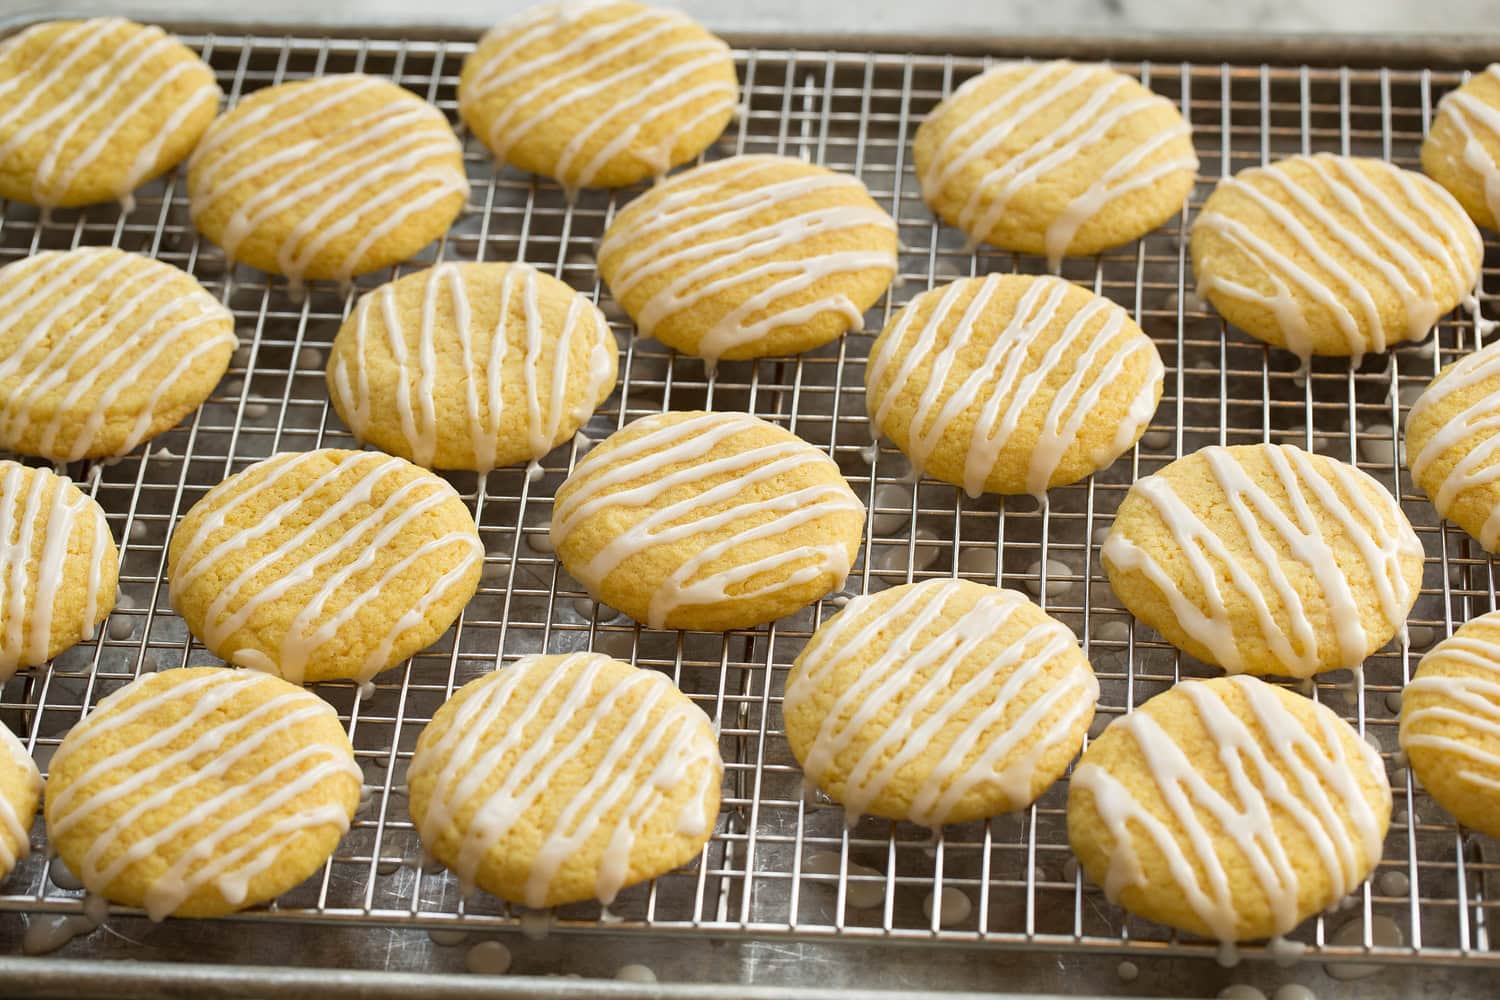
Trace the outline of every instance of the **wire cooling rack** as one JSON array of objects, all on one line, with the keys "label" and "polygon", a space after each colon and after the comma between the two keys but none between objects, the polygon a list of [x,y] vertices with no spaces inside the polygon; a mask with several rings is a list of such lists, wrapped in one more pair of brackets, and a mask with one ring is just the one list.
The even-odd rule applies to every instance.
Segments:
[{"label": "wire cooling rack", "polygon": [[[1103,577],[1098,547],[1130,482],[1208,444],[1287,440],[1358,464],[1395,492],[1424,542],[1428,560],[1408,639],[1371,657],[1361,683],[1342,671],[1302,688],[1358,727],[1390,765],[1396,812],[1377,875],[1340,909],[1305,923],[1292,936],[1312,959],[1500,964],[1491,944],[1498,845],[1461,831],[1414,786],[1396,755],[1399,693],[1421,653],[1463,621],[1496,607],[1495,567],[1463,533],[1439,522],[1398,461],[1404,412],[1439,367],[1479,345],[1483,328],[1464,312],[1443,318],[1434,338],[1350,368],[1325,358],[1300,377],[1293,359],[1229,329],[1194,296],[1185,247],[1189,223],[1219,175],[1290,153],[1328,151],[1383,157],[1412,168],[1438,98],[1463,78],[1455,71],[1149,62],[1116,64],[1178,103],[1193,127],[1202,172],[1187,209],[1161,231],[1097,258],[1067,260],[1063,275],[1121,303],[1154,339],[1167,366],[1165,397],[1141,445],[1089,481],[1052,491],[1046,508],[1027,498],[969,500],[951,485],[910,481],[906,461],[889,446],[871,450],[862,375],[871,339],[898,306],[932,285],[975,272],[1042,270],[1040,259],[983,249],[976,255],[924,208],[909,159],[913,130],[935,103],[986,62],[975,58],[739,48],[743,112],[707,156],[769,151],[801,156],[860,177],[901,227],[900,277],[857,334],[796,358],[723,363],[710,379],[701,363],[639,338],[597,279],[591,251],[615,210],[635,192],[586,191],[571,206],[554,184],[495,169],[480,143],[465,137],[471,202],[452,232],[413,263],[361,279],[352,290],[314,282],[304,300],[250,269],[225,270],[221,253],[192,232],[180,175],[147,187],[127,215],[112,205],[40,216],[28,205],[0,203],[0,262],[45,249],[107,244],[147,253],[191,271],[234,311],[242,346],[213,398],[186,422],[116,463],[69,470],[104,507],[122,552],[121,602],[99,637],[4,685],[0,712],[45,768],[62,737],[98,700],[144,671],[214,662],[167,604],[165,548],[174,521],[221,478],[275,452],[354,444],[329,408],[322,371],[332,337],[360,291],[435,260],[525,260],[560,277],[603,307],[623,347],[620,386],[575,441],[554,451],[531,483],[519,468],[451,477],[472,506],[487,552],[480,593],[441,642],[376,680],[374,695],[359,701],[353,686],[320,685],[347,725],[368,789],[353,827],[323,871],[276,903],[232,918],[263,926],[268,923],[499,929],[549,922],[562,932],[607,932],[644,942],[672,935],[978,945],[1058,953],[1211,956],[1214,946],[1126,916],[1079,876],[1064,835],[1065,781],[1024,812],[928,832],[871,818],[846,829],[841,809],[805,790],[781,731],[784,674],[813,629],[838,607],[838,595],[769,626],[720,634],[651,632],[593,602],[555,561],[546,542],[551,496],[588,445],[636,417],[666,409],[748,410],[786,426],[836,459],[870,512],[862,554],[846,586],[852,595],[914,580],[955,575],[1027,591],[1078,633],[1102,683],[1094,730],[1185,676],[1209,675],[1126,614]],[[447,873],[425,868],[404,798],[404,773],[420,729],[458,685],[521,654],[593,648],[670,675],[717,724],[727,771],[714,839],[687,868],[623,893],[610,910],[575,904],[543,918],[481,895],[465,903]],[[456,76],[473,43],[219,34],[184,36],[215,68],[230,101],[285,79],[352,71],[388,75],[456,118]],[[82,894],[52,879],[39,817],[31,856],[0,888],[0,912],[78,913]],[[962,892],[970,911],[949,922],[931,898]],[[1498,256],[1492,239],[1485,279],[1493,285]]]}]

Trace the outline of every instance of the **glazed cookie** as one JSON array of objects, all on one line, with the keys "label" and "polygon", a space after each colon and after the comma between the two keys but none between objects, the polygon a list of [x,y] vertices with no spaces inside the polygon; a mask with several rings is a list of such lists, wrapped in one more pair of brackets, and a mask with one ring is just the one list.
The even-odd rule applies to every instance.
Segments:
[{"label": "glazed cookie", "polygon": [[915,168],[925,201],[938,216],[972,238],[1009,250],[1046,255],[1055,271],[1064,256],[1090,255],[1141,237],[1180,213],[1194,182],[1198,165],[1188,126],[1172,102],[1101,64],[1006,62],[966,82],[936,107],[917,131],[913,147]]},{"label": "glazed cookie", "polygon": [[10,678],[17,669],[39,666],[79,642],[90,639],[115,605],[119,568],[117,550],[100,505],[77,489],[71,481],[45,469],[33,469],[11,461],[0,461],[0,683]]},{"label": "glazed cookie", "polygon": [[31,825],[41,796],[43,781],[35,763],[20,741],[7,727],[0,725],[0,880],[4,879],[19,861],[29,854]]},{"label": "glazed cookie", "polygon": [[811,349],[861,326],[864,312],[885,293],[897,268],[897,227],[858,180],[788,156],[737,156],[682,172],[631,202],[615,217],[599,244],[597,265],[613,296],[637,324],[640,334],[711,362],[791,354]]},{"label": "glazed cookie", "polygon": [[628,2],[556,0],[526,9],[488,33],[464,63],[459,84],[459,110],[465,122],[500,161],[558,180],[565,188],[618,187],[665,174],[671,167],[693,160],[717,139],[733,116],[737,98],[737,76],[728,46],[684,14]]},{"label": "glazed cookie", "polygon": [[867,403],[873,429],[891,439],[911,460],[913,469],[963,487],[971,497],[986,492],[1042,496],[1049,487],[1067,485],[1111,464],[1143,435],[1162,395],[1164,368],[1153,343],[1121,307],[1061,278],[993,274],[960,280],[922,293],[893,317],[872,347],[866,370]]},{"label": "glazed cookie", "polygon": [[277,898],[322,867],[348,827],[360,800],[362,776],[334,709],[314,695],[268,674],[215,667],[185,667],[144,675],[105,698],[67,734],[50,763],[45,809],[48,842],[88,890],[120,904],[144,908],[150,918],[220,916]]},{"label": "glazed cookie", "polygon": [[1126,608],[1184,652],[1232,673],[1302,677],[1342,668],[1355,668],[1401,630],[1420,589],[1424,549],[1393,497],[1369,475],[1350,465],[1285,444],[1203,448],[1134,483],[1122,503],[1100,553],[1111,586]]},{"label": "glazed cookie", "polygon": [[1083,742],[1099,693],[1098,683],[1072,632],[1018,593],[954,579],[933,579],[856,598],[821,626],[795,662],[787,679],[783,709],[788,742],[809,780],[844,805],[851,823],[864,813],[935,828],[1027,807],[1059,778]]},{"label": "glazed cookie", "polygon": [[603,316],[586,297],[526,264],[446,263],[387,284],[363,296],[335,339],[327,368],[329,392],[337,412],[358,438],[427,467],[481,471],[538,459],[571,437],[614,388],[618,364],[618,345]]},{"label": "glazed cookie", "polygon": [[61,462],[125,455],[141,443],[175,425],[207,399],[230,363],[236,344],[233,316],[191,276],[164,262],[106,247],[87,247],[69,251],[46,251],[0,268],[0,448]]},{"label": "glazed cookie", "polygon": [[654,628],[718,631],[754,626],[787,615],[842,585],[859,551],[865,511],[828,455],[781,428],[746,413],[667,412],[634,421],[590,451],[556,493],[550,536],[562,564],[593,597]]},{"label": "glazed cookie", "polygon": [[1478,231],[1455,199],[1429,178],[1379,160],[1320,154],[1287,158],[1265,167],[1249,168],[1221,181],[1205,204],[1191,231],[1191,256],[1198,289],[1227,320],[1255,338],[1291,351],[1305,361],[1312,355],[1350,356],[1356,365],[1363,354],[1425,337],[1439,317],[1465,299],[1477,283],[1484,248]]},{"label": "glazed cookie", "polygon": [[0,43],[0,196],[46,207],[78,206],[119,199],[129,212],[135,187],[172,169],[187,156],[215,116],[222,95],[211,69],[183,44],[161,30],[113,17],[82,21],[52,21],[36,24]]},{"label": "glazed cookie", "polygon": [[1496,62],[1442,99],[1428,135],[1421,148],[1422,169],[1453,195],[1476,223],[1492,230],[1500,230],[1500,64]]},{"label": "glazed cookie", "polygon": [[248,95],[212,125],[190,159],[187,172],[191,215],[196,228],[223,248],[227,258],[287,277],[295,287],[305,278],[346,280],[405,260],[443,234],[462,211],[469,190],[458,140],[441,111],[387,80],[363,75],[331,75],[269,87]]},{"label": "glazed cookie", "polygon": [[276,674],[297,684],[345,678],[364,682],[434,642],[453,622],[478,587],[483,551],[475,524],[461,497],[446,481],[401,459],[379,453],[326,449],[302,453],[284,453],[257,463],[214,487],[187,512],[172,535],[168,555],[171,602],[209,651],[232,663]]},{"label": "glazed cookie", "polygon": [[1430,497],[1439,514],[1459,525],[1491,552],[1500,551],[1500,432],[1500,341],[1445,367],[1413,404],[1406,421],[1406,457],[1414,482]]},{"label": "glazed cookie", "polygon": [[563,656],[531,655],[465,684],[437,710],[419,738],[408,772],[410,811],[424,848],[456,875],[466,896],[477,887],[508,901],[539,909],[594,898],[608,905],[622,888],[660,876],[694,859],[712,834],[718,810],[723,766],[711,721],[661,673],[636,668],[594,652]]},{"label": "glazed cookie", "polygon": [[1327,707],[1249,676],[1182,682],[1111,724],[1087,749],[1070,780],[1067,820],[1069,841],[1085,873],[1116,903],[1138,916],[1228,943],[1279,936],[1355,891],[1379,861],[1392,807],[1390,788],[1378,753]]}]

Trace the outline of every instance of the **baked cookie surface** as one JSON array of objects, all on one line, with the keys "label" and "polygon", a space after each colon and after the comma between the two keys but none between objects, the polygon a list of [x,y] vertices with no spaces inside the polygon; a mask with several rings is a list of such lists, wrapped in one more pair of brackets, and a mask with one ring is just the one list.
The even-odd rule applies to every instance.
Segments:
[{"label": "baked cookie surface", "polygon": [[464,64],[459,82],[459,109],[464,120],[500,161],[555,179],[566,188],[618,187],[665,174],[671,167],[693,160],[717,139],[734,115],[739,87],[729,47],[686,15],[630,2],[561,0],[529,7],[489,32]]},{"label": "baked cookie surface", "polygon": [[1379,754],[1329,708],[1254,678],[1242,676],[1180,683],[1112,723],[1086,750],[1070,779],[1067,819],[1069,841],[1087,876],[1129,912],[1185,931],[1230,942],[1280,936],[1357,889],[1379,861],[1393,801]]},{"label": "baked cookie surface", "polygon": [[86,888],[115,902],[143,908],[151,918],[222,915],[274,899],[321,868],[346,830],[360,799],[362,776],[335,710],[313,694],[267,674],[216,667],[187,667],[146,674],[106,697],[67,734],[50,763],[45,810],[48,841]]},{"label": "baked cookie surface", "polygon": [[30,829],[41,797],[43,782],[39,770],[24,746],[8,727],[0,725],[0,881],[5,878],[19,860],[26,857],[30,850]]},{"label": "baked cookie surface", "polygon": [[1350,356],[1356,364],[1364,354],[1425,337],[1436,321],[1468,296],[1478,280],[1483,248],[1479,233],[1456,200],[1431,179],[1380,160],[1319,154],[1289,157],[1264,167],[1247,168],[1220,182],[1203,207],[1191,230],[1191,258],[1199,291],[1225,319],[1258,340],[1285,348],[1305,360],[1314,355]]},{"label": "baked cookie surface", "polygon": [[334,340],[328,367],[329,393],[335,408],[357,437],[428,468],[480,470],[539,459],[576,432],[614,388],[619,363],[616,340],[601,312],[583,294],[523,263],[447,263],[404,277],[364,295]]},{"label": "baked cookie surface", "polygon": [[1414,481],[1430,498],[1439,514],[1459,525],[1490,552],[1500,551],[1500,428],[1500,342],[1481,349],[1445,367],[1414,402],[1406,421],[1406,459]]},{"label": "baked cookie surface", "polygon": [[860,548],[865,512],[836,465],[825,453],[776,425],[744,413],[675,411],[637,419],[593,448],[556,492],[550,536],[561,564],[596,598],[653,628],[723,631],[764,623],[793,612],[842,585]]},{"label": "baked cookie surface", "polygon": [[477,589],[484,552],[471,514],[459,494],[444,480],[400,458],[373,452],[326,449],[272,456],[226,479],[193,505],[174,530],[167,555],[171,602],[195,634],[213,654],[235,664],[274,674],[296,683],[346,679],[364,682],[436,641],[455,619]]},{"label": "baked cookie surface", "polygon": [[822,624],[796,660],[787,678],[783,708],[787,738],[808,779],[844,805],[851,821],[868,813],[934,828],[1025,808],[1053,784],[1077,752],[1091,721],[1099,692],[1097,680],[1072,631],[1018,593],[961,580],[934,579],[859,597]]},{"label": "baked cookie surface", "polygon": [[207,399],[229,365],[236,343],[232,314],[188,273],[153,259],[107,247],[86,247],[70,251],[45,251],[0,267],[0,448],[61,462],[124,455],[151,437],[173,427]]},{"label": "baked cookie surface", "polygon": [[1500,232],[1500,63],[1495,63],[1474,76],[1464,85],[1444,96],[1421,149],[1422,169],[1454,196],[1478,225]]},{"label": "baked cookie surface", "polygon": [[424,848],[456,875],[466,895],[479,888],[508,901],[538,909],[591,898],[609,904],[622,888],[662,875],[694,859],[712,834],[718,811],[723,766],[711,721],[661,673],[637,668],[594,652],[527,656],[464,685],[438,709],[420,737],[408,771],[411,814]]},{"label": "baked cookie surface", "polygon": [[636,323],[641,336],[654,338],[679,351],[714,362],[799,353],[828,342],[863,324],[863,313],[885,293],[897,268],[897,236],[894,221],[875,203],[861,181],[791,157],[750,154],[712,162],[675,175],[629,203],[616,215],[599,244],[597,266],[612,295]]},{"label": "baked cookie surface", "polygon": [[1154,344],[1121,307],[1059,277],[991,274],[982,278],[967,278],[923,292],[893,317],[873,345],[866,368],[867,403],[873,427],[893,441],[911,460],[913,469],[963,487],[971,497],[984,492],[1043,495],[1049,487],[1070,484],[1112,463],[1143,435],[1162,395],[1164,368]]},{"label": "baked cookie surface", "polygon": [[1330,670],[1356,667],[1399,632],[1420,590],[1423,546],[1392,496],[1368,474],[1348,464],[1291,446],[1263,444],[1204,448],[1136,481],[1122,502],[1100,553],[1111,587],[1127,609],[1179,649],[1229,672],[1304,677]]},{"label": "baked cookie surface", "polygon": [[1042,63],[1005,63],[966,81],[938,105],[918,129],[913,144],[914,164],[925,201],[941,219],[978,241],[1011,250],[1046,255],[1054,271],[1064,256],[1090,255],[1141,237],[1179,213],[1193,186],[1198,166],[1189,128],[1174,104],[1107,66],[1059,61]]},{"label": "baked cookie surface", "polygon": [[187,156],[215,116],[222,95],[211,69],[175,38],[156,28],[113,17],[79,21],[48,21],[31,26],[0,43],[0,196],[46,207],[67,207],[119,200],[130,210],[133,189],[173,168]]},{"label": "baked cookie surface", "polygon": [[231,259],[288,278],[295,287],[304,279],[347,279],[404,261],[443,234],[462,211],[469,191],[459,142],[443,113],[410,92],[383,78],[348,73],[286,83],[251,92],[211,125],[188,162],[188,186],[193,224]]}]

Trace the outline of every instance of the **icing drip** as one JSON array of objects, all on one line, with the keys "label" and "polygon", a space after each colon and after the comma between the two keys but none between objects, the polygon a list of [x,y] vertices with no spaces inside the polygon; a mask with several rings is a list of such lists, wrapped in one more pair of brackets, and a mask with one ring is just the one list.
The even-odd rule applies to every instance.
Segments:
[{"label": "icing drip", "polygon": [[[1471,93],[1457,90],[1446,95],[1438,105],[1438,118],[1452,123],[1464,139],[1462,154],[1464,164],[1479,175],[1486,204],[1496,226],[1500,224],[1500,166],[1486,145],[1485,138],[1492,143],[1500,142],[1500,108]],[[1488,65],[1484,73],[1500,82],[1500,63]]]},{"label": "icing drip", "polygon": [[[1500,614],[1492,612],[1467,623],[1425,657],[1422,665],[1448,666],[1459,672],[1421,671],[1404,689],[1405,698],[1424,694],[1433,696],[1402,714],[1400,730],[1400,745],[1403,751],[1419,747],[1440,751],[1455,764],[1457,775],[1476,787],[1476,794],[1493,795],[1500,790],[1500,755],[1485,749],[1481,739],[1500,739],[1500,640]],[[1461,733],[1455,729],[1473,730],[1482,737]]]},{"label": "icing drip", "polygon": [[[1500,463],[1495,460],[1500,447],[1500,358],[1500,341],[1464,357],[1440,374],[1416,400],[1407,418],[1408,435],[1412,428],[1431,421],[1427,414],[1450,398],[1478,387],[1483,391],[1432,429],[1431,435],[1409,460],[1411,474],[1440,510],[1449,510],[1465,491],[1485,487],[1500,479]],[[1492,552],[1500,548],[1500,507],[1493,509],[1477,536],[1482,546]],[[1462,456],[1435,480],[1429,475],[1438,459],[1450,450]]]},{"label": "icing drip", "polygon": [[[0,793],[0,878],[9,872],[19,860],[28,856],[30,849],[29,833],[32,819],[31,815],[20,815],[9,798]],[[37,767],[21,742],[7,727],[0,725],[0,749],[9,759],[7,767],[21,773],[27,793],[33,804],[42,791],[43,782]]]}]

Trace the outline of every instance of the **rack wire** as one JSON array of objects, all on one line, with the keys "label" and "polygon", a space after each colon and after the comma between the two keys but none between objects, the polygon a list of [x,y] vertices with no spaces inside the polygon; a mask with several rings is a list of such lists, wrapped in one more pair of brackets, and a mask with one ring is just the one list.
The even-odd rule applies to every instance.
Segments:
[{"label": "rack wire", "polygon": [[[880,941],[1143,955],[1211,955],[1215,946],[1127,916],[1081,878],[1066,846],[1064,780],[1026,811],[940,832],[868,818],[846,829],[841,809],[807,791],[782,734],[781,694],[787,669],[814,628],[836,609],[838,595],[768,626],[722,634],[652,632],[591,601],[547,549],[550,497],[591,442],[647,412],[703,407],[751,411],[787,427],[832,455],[870,510],[862,554],[847,584],[848,594],[953,575],[1025,590],[1077,631],[1102,683],[1100,710],[1093,731],[1184,677],[1212,674],[1133,621],[1107,586],[1098,548],[1129,483],[1206,444],[1288,441],[1358,464],[1395,492],[1424,542],[1428,561],[1408,637],[1374,655],[1360,681],[1343,671],[1302,687],[1358,727],[1391,767],[1397,809],[1378,872],[1342,909],[1306,922],[1292,936],[1312,959],[1500,964],[1491,946],[1497,845],[1459,830],[1414,784],[1395,753],[1399,693],[1421,653],[1463,621],[1497,606],[1495,566],[1465,534],[1439,521],[1398,460],[1403,414],[1438,368],[1478,346],[1482,327],[1465,312],[1442,319],[1434,338],[1349,367],[1325,358],[1300,377],[1293,359],[1228,328],[1195,297],[1185,251],[1188,226],[1218,176],[1290,153],[1325,151],[1378,156],[1412,168],[1438,98],[1463,78],[1455,71],[1155,62],[1116,65],[1178,103],[1193,127],[1203,173],[1180,217],[1142,240],[1094,258],[1067,260],[1063,274],[1125,306],[1155,341],[1167,366],[1165,397],[1141,445],[1089,481],[1053,491],[1044,508],[1028,498],[967,498],[948,484],[911,480],[903,457],[887,445],[871,451],[862,373],[874,332],[911,296],[957,276],[996,271],[1041,272],[1040,259],[985,249],[972,253],[924,208],[910,162],[910,140],[921,118],[985,59],[757,48],[738,50],[742,114],[706,156],[769,151],[801,156],[860,177],[901,227],[900,277],[857,334],[795,358],[723,363],[711,378],[700,362],[638,337],[596,277],[591,251],[616,208],[636,192],[586,191],[571,205],[555,185],[494,167],[480,143],[464,136],[473,195],[458,225],[418,260],[343,288],[317,283],[298,301],[281,280],[224,265],[221,253],[191,230],[181,175],[148,186],[128,214],[112,206],[51,213],[0,202],[0,263],[44,249],[104,243],[153,255],[192,272],[234,311],[242,346],[213,398],[187,421],[120,461],[69,469],[105,509],[122,553],[121,602],[98,637],[0,689],[0,713],[45,768],[65,732],[104,696],[145,671],[214,662],[167,604],[165,546],[175,520],[223,477],[275,452],[355,444],[329,409],[322,369],[333,335],[362,290],[436,260],[527,260],[567,281],[605,309],[623,348],[620,386],[576,440],[549,455],[536,482],[517,468],[451,477],[472,506],[487,552],[480,593],[441,642],[379,678],[369,698],[336,683],[318,686],[346,723],[368,791],[351,830],[322,872],[275,903],[232,920],[475,929],[518,927],[539,919],[482,895],[464,902],[448,874],[426,868],[404,801],[404,773],[419,730],[458,685],[522,654],[592,648],[668,674],[717,724],[726,768],[723,806],[712,840],[691,866],[625,892],[606,913],[595,904],[566,906],[547,919],[562,932]],[[216,70],[230,101],[280,81],[334,72],[382,73],[433,102],[456,122],[456,74],[473,43],[206,33],[184,37]],[[31,855],[0,888],[0,912],[78,913],[82,894],[53,882],[39,816]],[[973,910],[948,925],[923,905],[946,888],[964,892]],[[1375,933],[1380,917],[1400,930],[1399,944]],[[1493,285],[1498,245],[1490,241],[1485,281]],[[1363,929],[1334,939],[1338,929],[1358,918]]]}]

